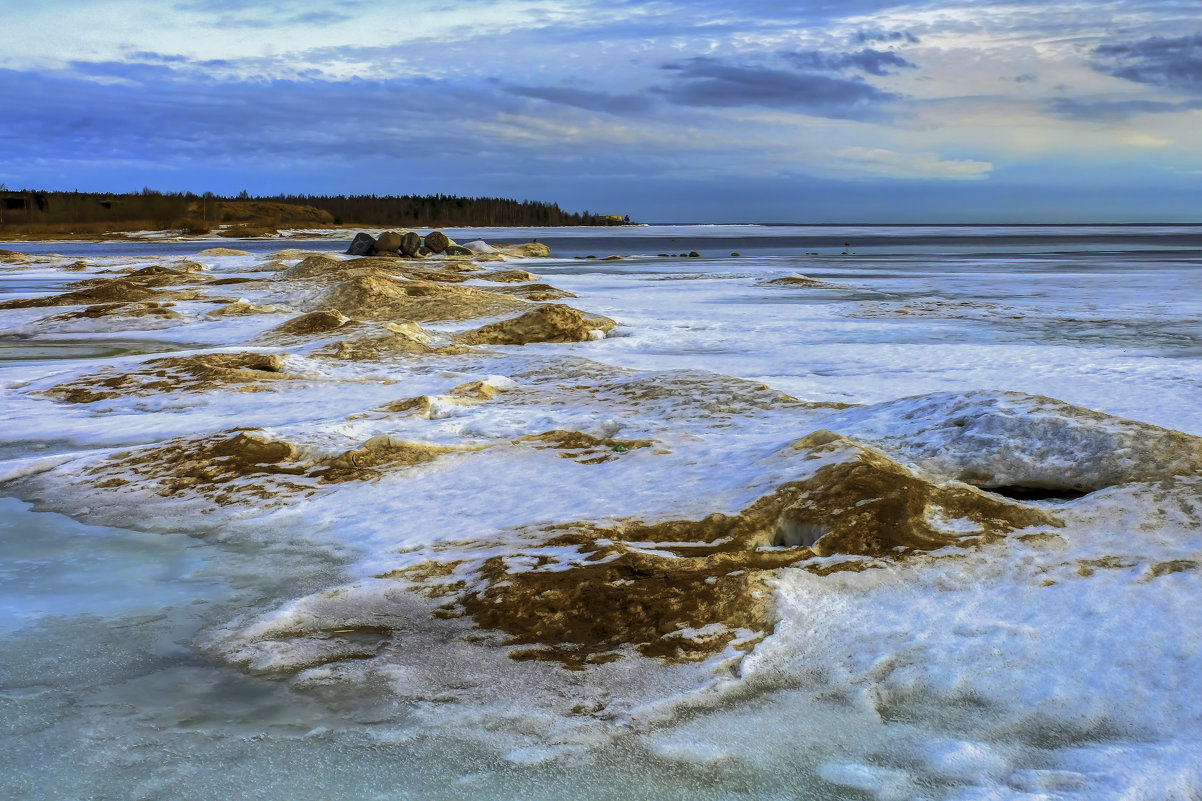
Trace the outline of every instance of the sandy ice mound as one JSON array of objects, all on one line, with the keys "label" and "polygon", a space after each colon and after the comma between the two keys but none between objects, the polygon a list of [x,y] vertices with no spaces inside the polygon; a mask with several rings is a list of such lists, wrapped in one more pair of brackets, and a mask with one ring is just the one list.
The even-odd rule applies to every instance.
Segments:
[{"label": "sandy ice mound", "polygon": [[127,486],[144,505],[146,492],[165,498],[204,498],[221,507],[279,500],[262,508],[278,506],[295,497],[311,495],[323,485],[378,479],[384,472],[401,470],[430,462],[441,455],[466,448],[433,445],[383,436],[373,437],[357,447],[342,451],[275,438],[258,429],[224,431],[200,438],[178,438],[158,447],[116,453],[95,463],[84,472],[86,483],[116,492]]},{"label": "sandy ice mound", "polygon": [[534,342],[576,342],[603,338],[616,324],[613,320],[599,315],[584,313],[563,304],[551,304],[538,307],[517,318],[502,321],[463,333],[457,338],[463,343],[473,345],[483,344],[522,345]]},{"label": "sandy ice mound", "polygon": [[527,303],[519,299],[466,287],[427,282],[399,280],[379,275],[361,275],[342,282],[306,302],[310,310],[333,309],[349,317],[367,320],[411,320],[420,322],[455,321],[498,315],[530,307]]},{"label": "sandy ice mound", "polygon": [[279,277],[284,279],[295,280],[330,277],[335,277],[340,273],[345,271],[350,265],[344,260],[320,254],[314,254],[304,258],[295,265],[280,272]]},{"label": "sandy ice mound", "polygon": [[177,311],[173,302],[144,301],[142,302],[127,302],[105,303],[88,306],[81,309],[51,316],[42,320],[42,325],[45,329],[62,331],[77,330],[89,330],[89,326],[83,321],[100,320],[109,320],[128,330],[165,327],[187,320],[186,316]]},{"label": "sandy ice mound", "polygon": [[161,302],[169,300],[184,300],[209,299],[194,290],[168,290],[161,287],[206,280],[190,273],[158,267],[152,267],[122,277],[107,279],[94,279],[83,283],[81,287],[61,294],[36,298],[10,300],[0,303],[0,309],[16,309],[79,305],[89,306],[141,302]]},{"label": "sandy ice mound", "polygon": [[199,392],[227,388],[243,391],[259,391],[265,388],[265,382],[294,378],[285,368],[285,356],[243,352],[188,355],[152,359],[141,364],[135,370],[125,371],[112,367],[65,382],[44,390],[44,395],[66,403],[86,403],[125,396],[139,396],[175,392]]},{"label": "sandy ice mound", "polygon": [[573,293],[544,283],[526,283],[493,288],[489,291],[513,295],[527,300],[540,302],[579,297]]},{"label": "sandy ice mound", "polygon": [[756,283],[762,286],[785,287],[815,287],[830,286],[828,283],[823,281],[799,274],[790,275],[761,281]]},{"label": "sandy ice mound", "polygon": [[311,337],[325,336],[337,331],[354,326],[354,321],[339,312],[330,310],[323,310],[300,315],[289,320],[264,333],[262,337],[268,340],[301,340]]},{"label": "sandy ice mound", "polygon": [[962,393],[938,393],[881,404],[846,413],[846,429],[858,439],[875,443],[898,458],[913,461],[932,473],[987,488],[1020,488],[1087,492],[1118,484],[1202,473],[1202,439],[1178,432],[1107,415],[1042,396],[993,391]]}]

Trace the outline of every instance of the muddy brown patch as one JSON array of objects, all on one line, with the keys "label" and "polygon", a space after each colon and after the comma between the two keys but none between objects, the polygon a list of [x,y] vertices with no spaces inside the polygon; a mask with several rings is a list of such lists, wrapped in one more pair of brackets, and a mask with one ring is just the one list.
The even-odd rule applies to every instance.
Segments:
[{"label": "muddy brown patch", "polygon": [[579,431],[553,430],[538,434],[530,435],[514,440],[513,444],[528,442],[537,443],[535,447],[562,450],[561,457],[578,461],[587,464],[596,464],[618,458],[619,454],[632,450],[649,447],[654,443],[650,440],[618,440],[611,437],[600,438]]}]

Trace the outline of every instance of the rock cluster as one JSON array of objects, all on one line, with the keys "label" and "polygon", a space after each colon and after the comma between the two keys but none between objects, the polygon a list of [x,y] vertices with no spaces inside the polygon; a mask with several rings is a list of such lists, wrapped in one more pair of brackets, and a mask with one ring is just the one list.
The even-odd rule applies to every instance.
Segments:
[{"label": "rock cluster", "polygon": [[472,251],[456,243],[440,231],[433,231],[426,236],[424,241],[418,233],[408,230],[384,232],[377,238],[365,233],[357,233],[345,253],[356,256],[385,256],[414,258],[429,255],[464,256],[472,255]]}]

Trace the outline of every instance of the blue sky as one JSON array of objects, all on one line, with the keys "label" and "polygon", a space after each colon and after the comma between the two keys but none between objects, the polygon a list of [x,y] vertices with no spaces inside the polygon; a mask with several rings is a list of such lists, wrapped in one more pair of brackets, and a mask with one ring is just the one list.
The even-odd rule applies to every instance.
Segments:
[{"label": "blue sky", "polygon": [[898,222],[1202,221],[1202,2],[1177,0],[1035,3],[748,0],[558,0],[246,2],[231,0],[42,0],[38,4],[0,0],[0,181],[12,188],[285,192],[497,195],[555,201],[570,210],[628,214],[643,221]]}]

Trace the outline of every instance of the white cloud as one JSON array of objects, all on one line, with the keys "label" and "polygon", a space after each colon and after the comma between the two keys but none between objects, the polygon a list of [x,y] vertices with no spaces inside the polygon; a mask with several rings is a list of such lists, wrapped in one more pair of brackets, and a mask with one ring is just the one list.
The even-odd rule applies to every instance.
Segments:
[{"label": "white cloud", "polygon": [[880,148],[856,147],[845,147],[835,151],[833,155],[849,169],[875,176],[899,178],[929,178],[949,180],[967,180],[986,178],[993,168],[992,162],[965,159],[955,160],[943,159],[933,153],[906,153]]}]

